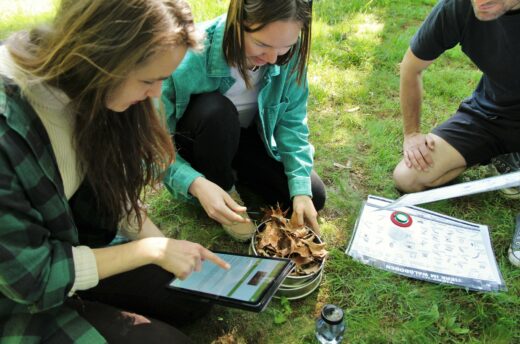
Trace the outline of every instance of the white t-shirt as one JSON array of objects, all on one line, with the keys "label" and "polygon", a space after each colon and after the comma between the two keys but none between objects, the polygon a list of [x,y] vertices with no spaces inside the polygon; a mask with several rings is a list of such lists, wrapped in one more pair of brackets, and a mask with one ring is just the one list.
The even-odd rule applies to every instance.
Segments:
[{"label": "white t-shirt", "polygon": [[223,95],[230,99],[237,109],[239,116],[240,126],[245,128],[249,127],[258,111],[258,96],[260,85],[264,72],[264,68],[260,68],[255,71],[248,70],[248,74],[251,80],[252,88],[248,89],[247,88],[244,80],[240,74],[237,68],[232,67],[230,71],[232,76],[236,81],[233,86]]}]

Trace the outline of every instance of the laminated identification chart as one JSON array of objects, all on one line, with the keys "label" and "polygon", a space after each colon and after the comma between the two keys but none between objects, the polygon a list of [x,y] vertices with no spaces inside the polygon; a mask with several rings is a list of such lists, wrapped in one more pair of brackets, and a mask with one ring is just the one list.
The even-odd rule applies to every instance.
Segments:
[{"label": "laminated identification chart", "polygon": [[366,264],[409,277],[432,282],[452,284],[474,290],[487,291],[507,290],[498,268],[491,244],[487,226],[464,221],[416,207],[401,207],[392,210],[382,209],[393,201],[381,197],[369,196],[362,210],[346,253],[354,258]]}]

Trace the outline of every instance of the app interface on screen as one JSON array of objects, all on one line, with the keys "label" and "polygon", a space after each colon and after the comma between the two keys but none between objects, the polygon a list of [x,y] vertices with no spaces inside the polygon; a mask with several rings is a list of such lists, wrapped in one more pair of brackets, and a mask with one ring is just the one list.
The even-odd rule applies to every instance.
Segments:
[{"label": "app interface on screen", "polygon": [[183,281],[176,279],[169,284],[172,286],[232,298],[243,301],[256,302],[271,282],[283,268],[287,263],[283,261],[253,257],[241,256],[217,253],[220,257],[231,265],[231,269],[227,270],[221,268],[209,261],[203,261],[201,272],[193,272],[188,278]]}]

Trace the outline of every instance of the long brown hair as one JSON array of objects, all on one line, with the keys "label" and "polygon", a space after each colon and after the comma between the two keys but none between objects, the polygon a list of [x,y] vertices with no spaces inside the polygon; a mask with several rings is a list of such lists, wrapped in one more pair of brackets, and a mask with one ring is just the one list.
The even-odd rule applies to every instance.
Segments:
[{"label": "long brown hair", "polygon": [[17,33],[9,38],[7,46],[17,66],[35,82],[45,82],[64,91],[71,98],[70,107],[75,119],[74,135],[75,145],[83,169],[99,201],[98,207],[111,219],[118,220],[134,212],[142,225],[139,203],[143,196],[144,186],[160,181],[161,173],[174,159],[173,145],[164,123],[164,118],[157,114],[152,100],[148,99],[130,107],[122,113],[113,112],[106,107],[107,93],[124,81],[131,71],[143,64],[158,51],[177,46],[198,47],[200,38],[195,30],[190,8],[184,0],[63,0],[53,23],[49,28]]},{"label": "long brown hair", "polygon": [[[284,55],[278,57],[276,64],[281,65],[288,63],[296,52],[298,53],[298,61],[296,67],[298,75],[297,80],[300,84],[305,75],[306,67],[310,52],[312,15],[312,0],[231,0],[228,11],[224,36],[223,46],[224,54],[228,63],[232,66],[236,66],[244,79],[248,87],[250,87],[250,81],[247,72],[247,60],[245,55],[244,32],[255,32],[260,30],[269,24],[278,21],[297,21],[302,23],[302,27],[300,37],[300,44],[294,46]],[[253,25],[257,27],[251,29]]]}]

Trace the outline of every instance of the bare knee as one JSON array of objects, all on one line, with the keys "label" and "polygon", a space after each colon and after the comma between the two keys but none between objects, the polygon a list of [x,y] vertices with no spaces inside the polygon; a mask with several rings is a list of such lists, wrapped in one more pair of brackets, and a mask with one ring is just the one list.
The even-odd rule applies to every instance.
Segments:
[{"label": "bare knee", "polygon": [[420,180],[419,175],[421,172],[417,170],[412,168],[408,168],[402,160],[396,167],[393,172],[393,178],[396,188],[405,193],[409,193],[421,191],[425,189],[426,185]]}]

